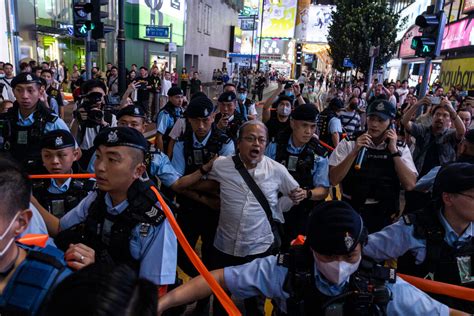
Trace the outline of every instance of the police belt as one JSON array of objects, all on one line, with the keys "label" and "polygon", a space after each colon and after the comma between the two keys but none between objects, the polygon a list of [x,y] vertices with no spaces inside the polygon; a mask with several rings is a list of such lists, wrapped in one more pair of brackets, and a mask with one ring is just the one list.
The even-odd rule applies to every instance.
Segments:
[{"label": "police belt", "polygon": [[[378,201],[372,198],[367,198],[364,203],[366,205],[371,205],[380,203],[380,201]],[[347,199],[350,200],[352,200],[352,196],[342,193],[342,196]]]}]

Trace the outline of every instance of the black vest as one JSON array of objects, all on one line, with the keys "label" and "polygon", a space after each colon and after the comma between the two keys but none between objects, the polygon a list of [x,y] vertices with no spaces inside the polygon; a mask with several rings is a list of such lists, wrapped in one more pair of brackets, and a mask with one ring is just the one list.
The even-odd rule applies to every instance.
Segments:
[{"label": "black vest", "polygon": [[173,125],[170,127],[168,127],[163,135],[163,148],[166,152],[170,139],[169,134],[177,120],[178,120],[179,116],[176,115],[176,107],[171,104],[172,103],[168,101],[161,111],[163,111],[168,114],[170,115],[170,116],[173,120]]},{"label": "black vest", "polygon": [[342,294],[335,296],[328,296],[320,292],[315,284],[314,263],[312,255],[307,246],[292,246],[288,254],[278,255],[278,264],[288,268],[288,273],[285,280],[283,290],[291,295],[287,300],[287,315],[295,316],[312,315],[353,315],[386,315],[387,305],[392,298],[390,290],[386,286],[387,281],[394,284],[396,277],[396,270],[383,267],[363,258],[357,271],[351,275],[349,282]]},{"label": "black vest", "polygon": [[14,106],[5,113],[0,114],[1,136],[3,139],[3,148],[0,150],[9,152],[14,159],[22,164],[26,172],[31,173],[38,173],[43,171],[41,155],[40,141],[45,132],[46,124],[55,122],[59,118],[50,111],[41,101],[38,101],[34,115],[33,113],[34,123],[29,126],[22,126],[18,125],[18,120],[19,106],[15,100]]},{"label": "black vest", "polygon": [[314,164],[315,156],[320,156],[327,157],[328,151],[323,147],[322,147],[317,139],[313,138],[305,145],[303,150],[298,154],[290,154],[287,149],[289,140],[291,136],[291,130],[287,130],[279,133],[276,140],[277,146],[275,160],[285,166],[289,172],[295,179],[302,188],[309,189],[314,188],[312,171]]},{"label": "black vest", "polygon": [[191,128],[187,128],[185,133],[183,136],[184,151],[185,165],[185,175],[190,174],[197,170],[203,165],[207,163],[211,158],[212,154],[218,154],[221,150],[223,145],[230,142],[230,138],[225,133],[221,131],[213,125],[211,130],[211,134],[205,146],[201,148],[194,148],[193,132]]},{"label": "black vest", "polygon": [[79,202],[87,196],[89,192],[95,190],[95,181],[84,179],[72,179],[68,189],[66,192],[57,194],[49,192],[48,189],[52,182],[48,179],[41,180],[33,182],[33,194],[40,204],[49,212],[55,216],[60,218],[66,213],[71,210],[79,204]]},{"label": "black vest", "polygon": [[337,117],[334,111],[330,110],[327,108],[321,112],[318,117],[317,125],[319,133],[319,137],[322,141],[326,143],[332,147],[334,147],[334,144],[332,140],[332,136],[329,130],[329,122],[330,122],[332,118]]},{"label": "black vest", "polygon": [[[233,116],[233,120],[229,123],[225,132],[234,142],[235,143],[237,139],[237,137],[238,131],[240,127],[245,121],[244,117],[239,113],[235,110]],[[221,113],[217,113],[215,119],[216,124],[222,118],[222,114]]]},{"label": "black vest", "polygon": [[[415,262],[415,257],[409,252],[405,253],[402,257],[398,258],[398,268],[399,272],[424,278],[431,273],[436,281],[462,286],[470,288],[474,288],[474,282],[462,283],[458,266],[458,258],[463,257],[470,257],[470,263],[471,275],[473,275],[474,267],[474,238],[457,249],[450,246],[444,241],[445,231],[438,216],[438,213],[432,205],[423,209],[407,215],[403,217],[405,224],[414,226],[414,237],[420,239],[426,240],[426,256],[424,261],[418,265]],[[474,303],[444,296],[431,295],[441,302],[451,307],[462,310],[471,314],[474,313]]]},{"label": "black vest", "polygon": [[151,181],[142,182],[138,178],[128,190],[127,199],[129,205],[124,211],[117,215],[113,215],[108,212],[105,202],[105,192],[97,191],[98,195],[94,202],[90,206],[85,221],[60,233],[56,239],[56,243],[60,249],[67,249],[69,243],[75,243],[82,242],[95,250],[96,254],[96,261],[109,264],[127,264],[138,271],[139,267],[140,261],[132,257],[130,250],[130,242],[132,230],[138,225],[140,225],[140,235],[147,236],[149,232],[150,226],[158,226],[166,219],[163,211],[155,206],[156,198],[153,193],[149,188]]},{"label": "black vest", "polygon": [[343,194],[352,197],[348,202],[357,210],[364,204],[367,198],[371,198],[379,202],[380,207],[386,209],[388,215],[399,211],[399,204],[400,182],[396,172],[394,162],[388,149],[381,150],[368,148],[360,170],[355,170],[355,159],[349,171],[342,181]]}]

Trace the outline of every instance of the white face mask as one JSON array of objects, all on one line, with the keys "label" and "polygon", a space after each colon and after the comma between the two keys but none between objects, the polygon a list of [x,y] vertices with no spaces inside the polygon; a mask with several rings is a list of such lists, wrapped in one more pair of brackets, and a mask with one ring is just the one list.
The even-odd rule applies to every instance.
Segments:
[{"label": "white face mask", "polygon": [[[0,237],[0,241],[4,241],[3,240],[5,237],[10,231],[10,230],[19,214],[20,213],[17,213],[10,223],[6,230],[5,231]],[[4,249],[0,251],[0,258],[4,256],[4,255],[8,250],[16,238],[12,237],[7,244]]]},{"label": "white face mask", "polygon": [[288,116],[290,115],[292,110],[291,107],[283,106],[282,106],[278,108],[278,114],[280,114],[282,116]]},{"label": "white face mask", "polygon": [[322,273],[327,280],[336,285],[339,285],[349,280],[350,276],[357,270],[361,261],[361,255],[356,263],[349,263],[345,261],[334,261],[326,263],[319,261],[315,254],[314,257],[317,269]]}]

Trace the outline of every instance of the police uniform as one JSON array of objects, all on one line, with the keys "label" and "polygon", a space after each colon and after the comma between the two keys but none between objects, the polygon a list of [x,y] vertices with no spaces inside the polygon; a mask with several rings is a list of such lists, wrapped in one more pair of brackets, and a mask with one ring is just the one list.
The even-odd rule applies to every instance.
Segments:
[{"label": "police uniform", "polygon": [[[47,88],[46,92],[48,96],[48,103],[55,113],[59,115],[59,108],[63,106],[64,106],[61,91],[51,86]],[[51,105],[55,103],[56,104],[55,106]]]},{"label": "police uniform", "polygon": [[361,219],[345,202],[334,201],[324,203],[316,208],[310,219],[307,238],[303,245],[293,246],[288,253],[257,259],[245,265],[224,268],[224,279],[227,287],[233,296],[240,299],[262,294],[272,299],[278,311],[275,315],[449,315],[449,308],[397,277],[395,271],[362,259],[355,271],[337,285],[330,281],[322,271],[322,267],[315,260],[311,250],[328,255],[340,255],[352,252],[359,243],[363,243],[366,237]]},{"label": "police uniform", "polygon": [[[140,276],[158,285],[171,284],[175,282],[177,242],[175,236],[161,209],[156,203],[156,198],[150,189],[151,183],[138,178],[128,189],[127,199],[114,206],[109,194],[98,190],[90,194],[78,204],[79,205],[60,219],[61,232],[55,240],[59,247],[67,248],[70,242],[81,242],[93,248],[96,252],[96,261],[128,264],[138,272]],[[120,146],[127,146],[146,151],[147,145],[145,138],[136,130],[124,127],[103,129],[93,142],[95,147],[102,145],[111,147]]]},{"label": "police uniform", "polygon": [[[398,257],[398,270],[404,273],[447,283],[474,288],[474,275],[472,267],[474,266],[474,222],[471,222],[460,236],[456,233],[447,220],[443,209],[434,207],[440,204],[439,200],[442,192],[457,193],[474,188],[474,165],[465,163],[454,163],[440,170],[435,182],[433,196],[438,198],[438,202],[433,203],[421,210],[404,216],[397,222],[385,228],[381,231],[370,235],[368,243],[364,250],[364,254],[380,261]],[[452,307],[470,313],[474,313],[474,303],[463,301],[448,297],[434,296],[440,301]],[[395,243],[394,236],[398,236]]]},{"label": "police uniform", "polygon": [[[183,108],[174,106],[169,100],[168,102],[159,113],[157,119],[156,127],[157,129],[157,133],[160,133],[163,137],[163,146],[164,150],[167,150],[170,138],[169,139],[169,134],[178,119],[183,116]],[[168,97],[179,95],[184,95],[181,89],[177,87],[173,87],[168,90]]]},{"label": "police uniform", "polygon": [[63,280],[73,272],[68,268],[64,259],[64,253],[58,249],[49,245],[43,248],[39,247],[31,247],[18,243],[17,246],[22,248],[27,252],[27,256],[16,268],[3,291],[0,297],[0,314],[5,315],[34,315],[41,314],[42,303],[47,299],[49,293]]},{"label": "police uniform", "polygon": [[[317,139],[313,138],[307,143],[301,147],[297,147],[293,144],[291,127],[278,134],[277,138],[268,145],[265,154],[269,157],[284,165],[302,188],[306,190],[311,190],[316,187],[330,188],[328,173],[328,151],[322,147]],[[296,236],[305,232],[309,213],[318,201],[306,200],[297,205],[292,207],[290,211],[284,213],[285,219],[285,239],[284,243],[287,247]],[[306,104],[297,107],[290,116],[294,120],[298,120],[307,121],[315,123],[317,118],[317,111],[313,104]]]},{"label": "police uniform", "polygon": [[[174,167],[180,175],[188,175],[198,170],[212,158],[212,155],[226,156],[234,154],[234,144],[228,136],[214,126],[203,140],[199,141],[193,131],[191,127],[187,128],[185,134],[182,139],[178,140],[174,145],[172,163]],[[203,243],[202,248],[203,260],[205,264],[209,264],[210,255],[218,222],[218,212],[203,204],[182,195],[178,195],[177,201],[180,206],[179,210],[178,221],[186,236],[191,245],[195,245],[200,235]],[[213,105],[211,100],[206,97],[193,98],[188,106],[185,114],[187,118],[205,118],[210,116],[213,111]],[[195,276],[197,273],[184,254],[180,250],[179,257],[179,265],[188,275]]]},{"label": "police uniform", "polygon": [[[95,188],[95,181],[84,179],[76,179],[68,178],[63,184],[59,185],[55,179],[41,179],[33,182],[33,194],[40,204],[48,211],[57,217],[62,217],[68,211],[72,209]],[[76,144],[74,138],[70,132],[65,130],[55,130],[44,135],[41,140],[41,149],[47,149],[58,150],[66,148],[74,148]],[[73,165],[73,169],[77,169],[77,165]]]},{"label": "police uniform", "polygon": [[[399,156],[403,162],[413,173],[417,173],[409,148],[402,142],[397,143],[398,152],[392,154],[389,152],[387,143],[384,142],[376,146],[368,147],[363,159],[360,170],[355,167],[358,159],[355,159],[351,167],[341,183],[342,189],[342,198],[353,206],[362,216],[370,232],[375,232],[392,223],[392,218],[398,215],[399,211],[399,198],[401,186],[399,178],[395,169],[394,157]],[[329,159],[329,166],[337,166],[352,152],[356,145],[356,139],[365,132],[355,132],[349,139],[344,139],[336,148]],[[376,115],[382,117],[384,120],[394,118],[395,113],[395,109],[393,105],[387,101],[380,101],[380,103],[370,105],[367,112],[368,115]]]},{"label": "police uniform", "polygon": [[246,97],[248,91],[246,87],[242,86],[241,85],[238,89],[239,96],[240,95],[245,95],[245,97],[243,100],[239,98],[238,97],[236,111],[240,113],[243,117],[246,122],[248,119],[248,115],[256,115],[257,113],[255,107],[255,102],[254,102]]},{"label": "police uniform", "polygon": [[343,103],[339,98],[335,98],[330,101],[329,106],[320,113],[318,118],[317,127],[318,125],[319,138],[330,146],[335,147],[332,138],[332,134],[338,132],[340,141],[342,138],[342,125],[340,120],[336,114],[335,109],[340,109],[341,111],[344,107]]},{"label": "police uniform", "polygon": [[[238,131],[240,127],[246,120],[244,116],[236,110],[235,110],[233,114],[229,117],[228,121],[228,125],[224,131],[235,143],[237,138]],[[218,97],[218,102],[236,102],[236,97],[235,93],[231,92],[224,92]],[[215,119],[216,125],[222,117],[222,113],[216,113]]]},{"label": "police uniform", "polygon": [[[35,111],[25,118],[21,115],[20,110],[21,106],[15,101],[13,107],[9,109],[7,113],[0,114],[0,145],[1,151],[9,152],[16,161],[20,162],[28,173],[40,173],[44,170],[41,163],[40,144],[40,140],[43,135],[48,132],[59,129],[69,130],[65,122],[49,109],[39,100],[35,107]],[[29,73],[23,73],[12,79],[12,88],[19,84],[41,84],[40,79],[34,75]]]}]

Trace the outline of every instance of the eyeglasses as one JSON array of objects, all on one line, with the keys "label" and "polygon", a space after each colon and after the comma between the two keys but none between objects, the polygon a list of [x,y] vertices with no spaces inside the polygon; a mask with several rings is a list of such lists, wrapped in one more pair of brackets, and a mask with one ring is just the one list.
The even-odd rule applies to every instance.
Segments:
[{"label": "eyeglasses", "polygon": [[263,144],[265,144],[267,140],[266,139],[265,137],[258,137],[258,138],[254,136],[246,136],[241,138],[250,143],[255,143],[256,140],[258,140],[258,143]]},{"label": "eyeglasses", "polygon": [[459,192],[455,194],[461,195],[467,197],[468,197],[473,200],[474,200],[474,196],[472,195],[467,194]]}]

